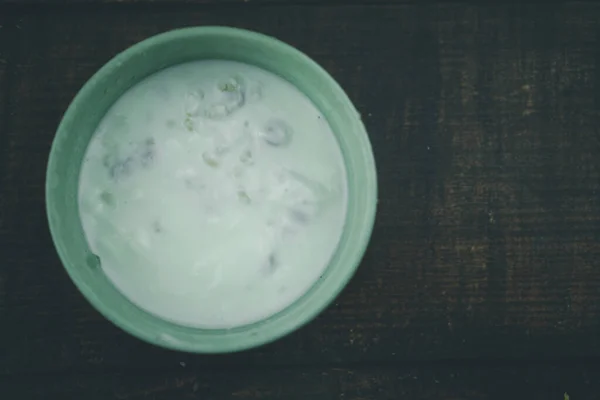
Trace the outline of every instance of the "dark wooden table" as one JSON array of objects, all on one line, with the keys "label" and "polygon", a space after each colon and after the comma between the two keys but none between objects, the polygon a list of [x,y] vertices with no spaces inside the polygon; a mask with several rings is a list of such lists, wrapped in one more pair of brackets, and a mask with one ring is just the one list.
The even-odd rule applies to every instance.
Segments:
[{"label": "dark wooden table", "polygon": [[[600,3],[519,5],[403,4],[397,1],[273,0],[188,1],[0,0],[0,399],[254,400],[539,399],[600,399]],[[232,25],[271,34],[299,48],[323,65],[344,87],[361,112],[369,132],[378,165],[380,192],[379,210],[371,245],[357,274],[340,297],[318,319],[286,338],[255,350],[223,356],[205,356],[177,353],[150,346],[120,331],[91,308],[65,274],[50,240],[44,208],[44,174],[50,145],[60,117],[81,85],[114,54],[145,38],[173,28],[209,24]]]}]

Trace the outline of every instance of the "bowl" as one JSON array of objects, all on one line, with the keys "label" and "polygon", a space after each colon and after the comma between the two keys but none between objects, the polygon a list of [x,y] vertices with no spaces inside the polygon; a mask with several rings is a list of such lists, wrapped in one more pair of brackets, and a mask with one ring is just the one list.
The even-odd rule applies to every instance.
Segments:
[{"label": "bowl", "polygon": [[[315,317],[338,295],[350,279],[361,261],[369,240],[374,222],[377,199],[376,169],[370,143],[359,114],[345,93],[329,74],[303,53],[280,41],[262,34],[228,27],[195,27],[176,30],[154,36],[127,49],[108,62],[83,86],[68,108],[59,126],[50,151],[46,180],[46,205],[51,234],[59,256],[69,276],[83,295],[102,315],[127,332],[152,344],[176,350],[201,353],[223,353],[243,350],[270,342],[295,330]],[[348,185],[348,200],[346,220],[339,244],[322,277],[301,297],[282,311],[262,321],[231,329],[201,329],[178,325],[159,318],[137,307],[119,292],[104,274],[95,256],[88,247],[78,212],[78,180],[85,151],[98,124],[110,107],[125,91],[148,76],[170,66],[201,59],[220,59],[237,61],[260,67],[284,78],[307,95],[327,119],[340,146],[346,169]]]}]

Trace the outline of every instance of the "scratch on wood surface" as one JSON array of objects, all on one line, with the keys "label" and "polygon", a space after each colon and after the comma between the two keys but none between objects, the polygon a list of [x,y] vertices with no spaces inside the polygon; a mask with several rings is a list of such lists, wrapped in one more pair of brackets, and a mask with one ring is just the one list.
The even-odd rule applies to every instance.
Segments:
[{"label": "scratch on wood surface", "polygon": [[125,400],[138,399],[145,399],[149,396],[153,396],[162,393],[180,389],[189,386],[189,391],[192,393],[198,391],[197,378],[193,376],[182,377],[169,379],[162,379],[162,383],[156,384],[144,389],[128,390],[120,390],[115,392],[115,396],[119,399]]},{"label": "scratch on wood surface", "polygon": [[169,385],[170,384],[166,383],[161,385],[141,390],[122,392],[114,392],[117,399],[127,400],[136,398],[145,398],[149,396],[164,392],[169,390]]},{"label": "scratch on wood surface", "polygon": [[0,271],[0,311],[4,310],[6,306],[6,299],[7,295],[6,288],[5,279],[6,281],[5,275],[4,277],[5,271]]},{"label": "scratch on wood surface", "polygon": [[231,393],[231,396],[236,397],[251,399],[259,399],[265,396],[270,396],[274,393],[271,390],[260,387],[248,387]]}]

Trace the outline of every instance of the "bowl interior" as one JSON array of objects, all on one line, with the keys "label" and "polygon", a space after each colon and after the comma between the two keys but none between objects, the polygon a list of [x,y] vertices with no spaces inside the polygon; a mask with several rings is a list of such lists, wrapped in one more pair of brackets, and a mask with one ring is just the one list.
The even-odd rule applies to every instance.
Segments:
[{"label": "bowl interior", "polygon": [[[51,151],[47,171],[46,194],[47,210],[51,233],[59,255],[68,273],[81,292],[104,316],[123,329],[144,340],[164,347],[193,352],[230,352],[257,346],[280,337],[309,321],[333,300],[351,277],[361,259],[371,234],[376,208],[376,172],[370,144],[359,115],[344,92],[326,72],[301,52],[275,39],[249,31],[220,27],[203,27],[182,29],[155,36],[128,49],[111,60],[87,82],[68,108],[58,129]],[[348,177],[348,208],[344,231],[336,252],[324,274],[307,293],[286,309],[263,321],[232,329],[201,329],[182,326],[165,321],[142,310],[127,300],[104,275],[95,256],[89,250],[79,218],[77,196],[80,167],[88,144],[99,122],[114,102],[129,88],[146,77],[169,66],[200,59],[223,59],[237,61],[257,66],[283,77],[307,95],[326,117],[336,136],[343,155]]]}]

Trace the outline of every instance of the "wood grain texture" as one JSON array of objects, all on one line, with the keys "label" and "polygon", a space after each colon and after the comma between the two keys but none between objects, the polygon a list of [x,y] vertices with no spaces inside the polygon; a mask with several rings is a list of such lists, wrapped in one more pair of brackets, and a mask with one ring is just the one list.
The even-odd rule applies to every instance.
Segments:
[{"label": "wood grain texture", "polygon": [[[9,133],[12,128],[10,122],[10,104],[12,100],[10,97],[10,87],[14,72],[14,63],[16,47],[14,46],[15,32],[13,20],[8,16],[0,14],[0,161],[7,155],[2,151],[8,147]],[[7,299],[7,287],[9,276],[8,269],[0,267],[0,321],[4,321],[6,317]],[[0,237],[5,237],[10,235],[7,224],[9,206],[3,193],[3,188],[0,181]],[[0,259],[4,259],[7,252],[6,246],[0,245]],[[0,177],[5,175],[1,161],[0,163]],[[2,353],[0,350],[0,357]]]},{"label": "wood grain texture", "polygon": [[63,400],[104,400],[108,399],[131,400],[301,400],[396,400],[403,399],[448,400],[466,399],[481,400],[532,399],[550,399],[563,400],[566,392],[571,399],[584,400],[600,399],[600,371],[597,367],[570,366],[550,366],[542,364],[527,365],[516,365],[488,367],[453,367],[445,366],[402,368],[317,368],[273,370],[194,371],[188,366],[177,365],[172,371],[158,374],[131,374],[117,373],[93,375],[67,375],[36,377],[34,381],[29,377],[0,381],[0,390],[10,398],[17,398],[21,400],[44,400],[50,398],[59,398]]},{"label": "wood grain texture", "polygon": [[[590,3],[539,7],[497,6],[482,8],[454,5],[357,7],[306,6],[278,7],[148,8],[144,7],[8,8],[18,49],[10,90],[9,117],[0,155],[3,218],[0,241],[3,256],[4,306],[0,343],[11,343],[0,350],[0,375],[55,372],[158,371],[183,361],[200,367],[239,368],[253,364],[275,368],[307,365],[338,366],[360,362],[384,366],[405,360],[509,359],[560,359],[564,357],[600,357],[600,145],[598,129],[600,100],[600,8]],[[340,82],[360,110],[369,132],[378,165],[380,192],[378,215],[371,245],[354,279],[335,303],[311,324],[275,343],[249,352],[220,357],[183,355],[155,348],[126,335],[93,311],[65,275],[48,234],[44,205],[44,174],[50,144],[63,111],[86,79],[120,50],[155,33],[178,27],[207,24],[232,25],[268,33],[298,47],[324,66]]]},{"label": "wood grain texture", "polygon": [[[5,43],[4,37],[6,18],[0,16],[0,148],[4,147],[4,140],[6,136],[7,124],[7,103],[8,99],[7,76],[7,69],[9,61],[9,51],[7,43]],[[5,286],[7,278],[7,272],[4,268],[0,268],[0,321],[5,317],[6,291]],[[3,204],[3,197],[0,195],[0,232],[5,232],[4,226],[6,217],[4,214],[8,207]]]}]

